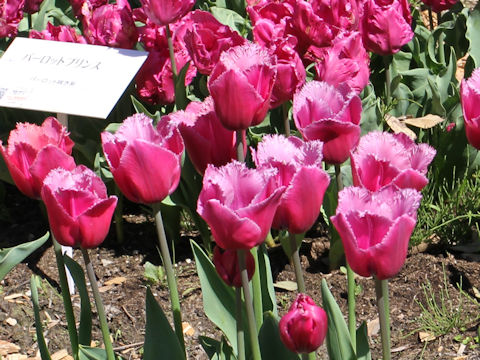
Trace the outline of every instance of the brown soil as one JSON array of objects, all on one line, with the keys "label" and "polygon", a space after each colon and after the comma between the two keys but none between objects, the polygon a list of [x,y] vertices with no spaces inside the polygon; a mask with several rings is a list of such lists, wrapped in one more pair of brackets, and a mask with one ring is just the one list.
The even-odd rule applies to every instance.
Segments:
[{"label": "brown soil", "polygon": [[[480,288],[480,271],[479,256],[465,260],[460,254],[453,255],[445,251],[410,253],[403,269],[390,283],[390,297],[393,359],[480,359],[480,351],[473,339],[465,346],[453,338],[459,334],[463,338],[477,336],[476,331],[479,324],[480,306],[475,300]],[[90,252],[99,281],[115,348],[126,359],[140,359],[146,319],[144,305],[146,286],[143,264],[147,261],[159,264],[152,222],[146,221],[125,222],[125,242],[123,246],[113,246],[114,239],[107,239],[103,246]],[[29,294],[29,281],[32,273],[40,275],[43,280],[40,292],[40,301],[48,346],[52,354],[63,349],[69,350],[69,343],[61,298],[58,294],[58,278],[52,246],[48,244],[8,274],[0,285],[0,342],[5,341],[20,346],[9,359],[20,359],[19,353],[34,357],[37,353],[33,315]],[[176,267],[183,318],[191,327],[185,334],[189,359],[208,359],[197,339],[201,335],[219,338],[221,334],[203,313],[202,295],[186,234],[176,245]],[[307,291],[317,303],[321,303],[320,283],[323,278],[327,281],[344,314],[346,314],[346,276],[339,270],[329,272],[327,266],[328,242],[324,237],[308,238],[301,248]],[[13,187],[7,186],[7,209],[10,215],[9,221],[0,221],[0,248],[37,238],[46,232],[47,227],[37,203],[18,195]],[[457,328],[423,343],[419,337],[422,313],[420,304],[426,304],[424,288],[429,283],[439,305],[441,292],[446,286],[450,298],[446,300],[447,314],[459,313],[464,321],[462,333]],[[357,281],[361,289],[357,299],[357,319],[368,323],[371,329],[370,343],[373,359],[381,359],[380,335],[375,326],[377,315],[373,280],[359,277]],[[275,280],[294,280],[294,272],[280,249],[271,249],[271,260]],[[152,286],[152,292],[170,318],[168,290],[162,285]],[[277,297],[280,313],[284,313],[295,296],[294,292],[277,290]],[[94,316],[94,339],[101,343],[101,334]],[[328,359],[324,345],[319,350],[319,359]],[[127,220],[148,218],[137,213],[131,215]],[[80,252],[74,252],[74,259],[83,264]],[[74,308],[78,310],[79,297],[73,296]],[[463,291],[469,298],[462,296],[457,285],[461,281]],[[107,286],[112,279],[118,280]]]}]

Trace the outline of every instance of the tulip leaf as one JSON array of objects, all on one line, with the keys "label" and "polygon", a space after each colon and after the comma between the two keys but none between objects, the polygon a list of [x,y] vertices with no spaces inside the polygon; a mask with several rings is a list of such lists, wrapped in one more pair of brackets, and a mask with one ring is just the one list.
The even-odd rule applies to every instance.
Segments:
[{"label": "tulip leaf", "polygon": [[142,113],[153,119],[155,124],[157,123],[161,116],[160,112],[157,110],[154,114],[150,113],[144,105],[132,95],[131,98],[132,104],[134,107],[137,113]]},{"label": "tulip leaf", "polygon": [[[105,349],[101,348],[80,345],[79,350],[79,360],[108,360],[108,357],[106,352]],[[115,359],[118,360],[123,360],[123,358],[117,355],[115,355]]]},{"label": "tulip leaf", "polygon": [[326,339],[326,344],[330,360],[355,360],[356,356],[350,340],[350,336],[346,322],[340,309],[329,289],[326,281],[322,278],[321,289],[324,309],[327,314],[328,320],[328,329]]},{"label": "tulip leaf", "polygon": [[44,236],[36,240],[18,245],[17,246],[0,250],[0,280],[2,280],[11,269],[21,262],[39,248],[46,242],[49,237],[48,231]]},{"label": "tulip leaf", "polygon": [[262,296],[263,312],[270,311],[276,316],[278,316],[277,306],[275,292],[273,284],[273,277],[269,257],[264,244],[258,247],[258,265],[256,269],[260,274],[260,279],[262,291]]},{"label": "tulip leaf", "polygon": [[177,337],[164,313],[151,292],[150,288],[147,288],[146,299],[146,324],[145,331],[144,354],[143,360],[156,360],[159,358],[159,354],[162,354],[162,358],[174,360],[184,360],[185,356]]},{"label": "tulip leaf", "polygon": [[92,313],[90,300],[86,284],[85,274],[81,266],[74,260],[68,256],[64,255],[64,260],[65,264],[70,272],[78,289],[80,297],[80,304],[81,308],[80,317],[79,332],[78,336],[79,340],[79,344],[87,346],[91,344],[92,318]]},{"label": "tulip leaf", "polygon": [[235,360],[236,358],[233,353],[233,350],[224,337],[223,336],[221,341],[220,341],[204,336],[200,336],[199,339],[201,344],[209,359],[216,360]]},{"label": "tulip leaf", "polygon": [[357,360],[370,360],[372,359],[368,341],[367,327],[365,322],[363,322],[360,326],[356,331],[356,348]]},{"label": "tulip leaf", "polygon": [[466,24],[467,24],[467,27],[465,35],[469,42],[469,50],[468,48],[469,57],[465,66],[465,74],[467,78],[473,69],[480,66],[480,10],[475,8],[468,16]]},{"label": "tulip leaf", "polygon": [[278,323],[277,317],[271,312],[265,312],[264,315],[263,324],[259,332],[259,341],[262,359],[289,360],[297,360],[299,359],[298,355],[292,352],[284,346],[280,338]]},{"label": "tulip leaf", "polygon": [[31,297],[33,305],[33,310],[34,314],[37,342],[41,357],[42,360],[49,360],[51,359],[46,342],[44,336],[43,331],[43,327],[40,315],[40,309],[39,305],[37,285],[40,281],[40,278],[36,275],[32,275],[30,281],[31,293]]},{"label": "tulip leaf", "polygon": [[243,35],[248,29],[248,24],[243,17],[234,11],[226,8],[216,7],[211,7],[210,10],[216,19],[221,23],[228,26],[232,29],[237,31],[238,33]]},{"label": "tulip leaf", "polygon": [[[213,264],[204,252],[195,242],[191,241],[191,244],[195,259],[198,274],[202,290],[202,295],[205,313],[210,320],[223,332],[234,349],[234,353],[237,353],[237,335],[235,311],[236,307],[235,298],[235,293],[234,289],[225,284],[223,280],[218,275]],[[246,348],[249,349],[248,340],[249,338],[247,330],[245,328],[245,336]],[[242,318],[247,319],[246,314]]]}]

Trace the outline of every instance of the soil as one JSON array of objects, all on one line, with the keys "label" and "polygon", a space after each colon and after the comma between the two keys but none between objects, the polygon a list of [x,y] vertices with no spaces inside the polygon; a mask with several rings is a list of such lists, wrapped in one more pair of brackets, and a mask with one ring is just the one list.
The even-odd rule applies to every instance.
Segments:
[{"label": "soil", "polygon": [[[391,317],[393,359],[447,359],[466,360],[480,359],[480,349],[474,339],[479,325],[480,305],[477,301],[480,294],[480,256],[450,253],[444,249],[427,248],[422,251],[411,251],[401,272],[389,282]],[[140,359],[145,327],[145,295],[147,283],[144,274],[144,264],[149,261],[155,264],[161,263],[155,247],[154,225],[140,208],[133,208],[124,219],[125,242],[122,246],[117,245],[112,234],[101,247],[90,251],[101,290],[116,351],[126,359]],[[6,359],[39,358],[35,337],[34,321],[29,289],[30,274],[38,274],[42,279],[40,294],[41,315],[45,325],[45,336],[52,354],[58,352],[58,359],[68,359],[60,350],[70,350],[62,302],[58,292],[58,278],[52,245],[48,243],[11,271],[0,284],[0,352]],[[198,340],[199,335],[220,338],[220,333],[204,314],[201,290],[188,240],[196,233],[183,234],[176,246],[176,267],[183,319],[189,326],[184,329],[189,359],[208,359]],[[5,209],[0,207],[0,249],[43,236],[48,226],[37,202],[21,196],[13,186],[6,185]],[[320,282],[326,280],[343,313],[347,314],[346,293],[346,276],[340,270],[328,271],[328,239],[318,230],[314,236],[305,240],[301,249],[307,292],[317,303],[321,304]],[[368,323],[373,360],[382,358],[373,279],[358,277],[357,323],[364,321]],[[438,316],[434,324],[439,325],[442,319],[457,317],[459,325],[443,334],[435,334],[432,330],[422,326],[426,314],[422,307],[428,308],[427,299],[433,296],[440,307],[443,293],[445,316]],[[281,248],[272,248],[270,254],[275,281],[294,280],[294,273]],[[166,314],[170,317],[168,289],[160,283],[152,286],[153,293]],[[280,314],[284,313],[295,297],[295,292],[277,289],[277,297]],[[97,346],[101,346],[101,335],[94,315],[94,337]],[[327,359],[326,346],[322,345],[318,352],[318,359]],[[74,259],[83,265],[80,252],[74,251]],[[78,310],[79,297],[73,296],[74,309]],[[6,355],[6,344],[10,344],[10,355]]]}]

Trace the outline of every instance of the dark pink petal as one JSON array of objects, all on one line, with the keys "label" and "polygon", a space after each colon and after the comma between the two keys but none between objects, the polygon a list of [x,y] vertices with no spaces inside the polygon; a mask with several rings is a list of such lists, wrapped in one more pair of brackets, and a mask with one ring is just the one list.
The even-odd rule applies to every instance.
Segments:
[{"label": "dark pink petal", "polygon": [[80,246],[85,249],[90,248],[94,248],[100,245],[104,240],[108,234],[112,217],[117,203],[117,197],[111,197],[96,204],[78,217],[78,221],[81,234],[81,242]]}]

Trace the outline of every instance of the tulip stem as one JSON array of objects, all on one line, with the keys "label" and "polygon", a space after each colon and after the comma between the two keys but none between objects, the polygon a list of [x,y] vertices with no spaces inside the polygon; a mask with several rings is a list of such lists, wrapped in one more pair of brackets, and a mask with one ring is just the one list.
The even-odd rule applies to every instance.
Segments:
[{"label": "tulip stem", "polygon": [[237,360],[245,360],[245,341],[244,336],[243,319],[242,306],[243,308],[242,294],[242,290],[239,286],[236,289],[236,314],[237,336]]},{"label": "tulip stem", "polygon": [[433,14],[432,9],[429,5],[428,10],[429,21],[430,27],[430,31],[433,32],[434,28]]},{"label": "tulip stem", "polygon": [[385,71],[385,79],[386,85],[385,90],[385,98],[386,96],[385,102],[387,106],[390,106],[391,102],[391,84],[390,63],[390,57],[386,56],[383,56]]},{"label": "tulip stem", "polygon": [[115,357],[109,331],[108,325],[102,300],[100,294],[93,266],[91,261],[87,250],[81,247],[81,251],[84,259],[85,265],[87,271],[87,275],[89,279],[93,294],[95,303],[99,317],[100,325],[108,360],[115,360]]},{"label": "tulip stem", "polygon": [[289,232],[289,239],[292,255],[291,255],[295,273],[297,285],[297,289],[298,293],[306,293],[305,285],[301,263],[299,253],[299,248],[296,241],[295,234]]},{"label": "tulip stem", "polygon": [[237,160],[240,162],[245,162],[244,143],[244,131],[246,130],[236,130],[236,142],[237,156]]},{"label": "tulip stem", "polygon": [[282,105],[282,111],[284,124],[285,134],[288,138],[290,136],[291,132],[289,119],[288,114],[288,109],[287,104],[285,101]]},{"label": "tulip stem", "polygon": [[382,347],[383,360],[391,360],[390,343],[390,324],[389,303],[388,284],[388,280],[380,280],[375,277],[375,286],[377,301],[377,305],[379,313],[380,326]]},{"label": "tulip stem", "polygon": [[168,246],[162,217],[160,208],[160,204],[154,204],[153,208],[154,212],[158,239],[163,263],[166,273],[170,297],[173,316],[175,332],[178,338],[181,348],[185,354],[185,344],[183,334],[181,311],[179,298],[176,280]]},{"label": "tulip stem", "polygon": [[[356,351],[356,320],[355,307],[356,303],[355,294],[355,282],[354,273],[347,261],[346,265],[347,271],[347,292],[348,296],[347,300],[348,306],[348,325],[352,347]],[[336,164],[335,167],[336,182],[337,186],[337,191],[340,192],[344,188],[341,171],[340,165]]]},{"label": "tulip stem", "polygon": [[251,251],[255,261],[255,267],[256,271],[254,273],[252,278],[253,298],[253,303],[256,322],[257,328],[260,328],[263,322],[263,309],[262,292],[261,281],[260,277],[258,256],[259,256],[257,247],[253,247]]},{"label": "tulip stem", "polygon": [[117,205],[115,209],[114,215],[115,219],[115,226],[116,240],[117,245],[121,245],[124,243],[123,220],[123,195],[122,193],[116,184],[114,185],[115,189],[115,193],[118,199]]},{"label": "tulip stem", "polygon": [[259,343],[258,338],[258,333],[255,318],[250,290],[247,270],[246,263],[246,259],[245,250],[238,250],[237,254],[241,275],[242,285],[246,307],[248,324],[250,336],[250,340],[252,349],[253,360],[261,360],[261,355]]},{"label": "tulip stem", "polygon": [[[445,64],[445,56],[444,45],[445,33],[442,31],[439,36],[438,43],[439,58],[439,62],[442,64]],[[441,12],[437,12],[437,24],[440,25],[441,23]]]},{"label": "tulip stem", "polygon": [[168,23],[165,27],[167,39],[167,41],[171,63],[172,70],[174,82],[174,84],[176,84],[176,80],[178,76],[178,72],[176,64],[176,62],[174,54],[173,43],[170,30]]},{"label": "tulip stem", "polygon": [[76,327],[76,323],[71,300],[68,283],[62,251],[61,246],[55,239],[52,233],[52,239],[56,260],[59,276],[61,292],[62,297],[66,316],[68,332],[70,338],[73,356],[75,360],[79,359],[78,358],[79,344],[78,335]]}]

